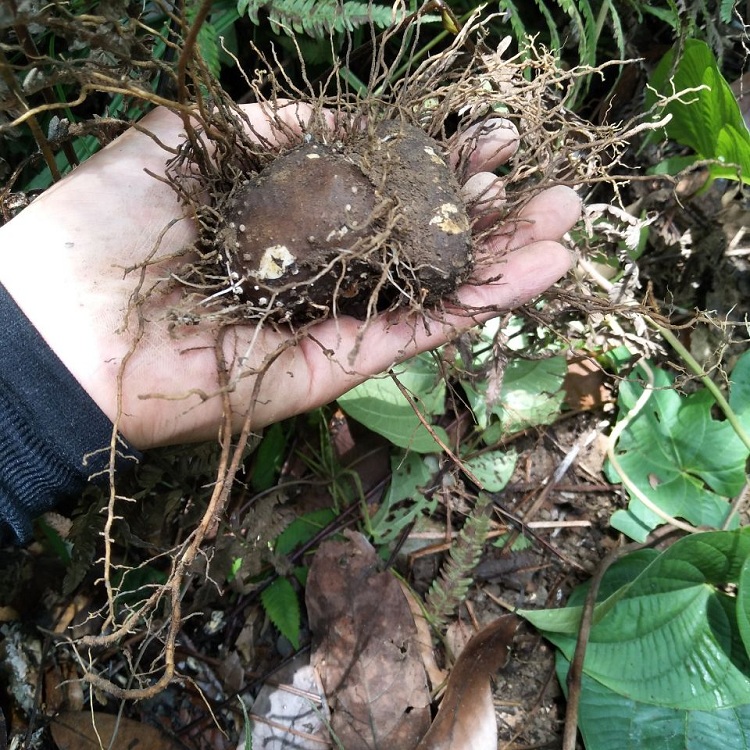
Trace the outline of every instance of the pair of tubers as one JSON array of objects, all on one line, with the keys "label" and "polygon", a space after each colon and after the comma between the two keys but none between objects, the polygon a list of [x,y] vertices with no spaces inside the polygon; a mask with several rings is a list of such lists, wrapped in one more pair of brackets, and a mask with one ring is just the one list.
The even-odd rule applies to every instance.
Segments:
[{"label": "pair of tubers", "polygon": [[281,155],[239,187],[229,201],[216,237],[221,260],[227,264],[236,295],[247,307],[248,317],[298,322],[345,314],[362,318],[399,305],[432,305],[451,292],[468,277],[472,267],[471,227],[459,185],[438,144],[417,126],[387,119],[370,130],[364,130],[332,145],[309,139]]}]

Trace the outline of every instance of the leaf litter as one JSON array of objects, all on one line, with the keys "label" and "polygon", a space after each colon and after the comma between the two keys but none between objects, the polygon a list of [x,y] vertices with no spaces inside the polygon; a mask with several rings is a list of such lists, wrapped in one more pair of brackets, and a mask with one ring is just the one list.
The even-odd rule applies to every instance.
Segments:
[{"label": "leaf litter", "polygon": [[[320,732],[317,742],[326,737],[330,746],[356,750],[371,750],[397,747],[401,750],[463,750],[494,750],[497,745],[497,728],[490,681],[506,663],[519,620],[510,614],[499,618],[472,637],[458,656],[446,684],[430,684],[423,660],[426,654],[409,599],[414,599],[389,570],[382,570],[382,563],[375,550],[360,533],[346,532],[344,541],[327,540],[316,552],[307,580],[306,601],[312,636],[311,668],[318,676],[325,695],[320,708],[312,711]],[[289,720],[289,734],[276,733],[274,747],[290,747],[306,740],[296,733],[299,717],[290,716],[288,706],[299,706],[301,716],[310,716],[312,699],[298,692],[296,701],[288,694],[285,707],[287,713],[282,717],[278,703],[269,705],[267,714],[260,718],[263,724],[273,717],[277,730],[282,719]],[[294,670],[292,687],[312,678],[305,663]],[[445,687],[436,717],[432,722],[430,708],[432,692]],[[316,746],[313,736],[303,747]]]},{"label": "leaf litter", "polygon": [[396,578],[388,571],[380,571],[380,561],[375,550],[361,534],[348,533],[346,542],[327,541],[320,547],[313,560],[307,580],[306,601],[312,636],[312,664],[320,673],[331,711],[331,734],[347,748],[414,748],[427,730],[430,720],[430,693],[425,670],[419,655],[417,628],[408,603]]}]

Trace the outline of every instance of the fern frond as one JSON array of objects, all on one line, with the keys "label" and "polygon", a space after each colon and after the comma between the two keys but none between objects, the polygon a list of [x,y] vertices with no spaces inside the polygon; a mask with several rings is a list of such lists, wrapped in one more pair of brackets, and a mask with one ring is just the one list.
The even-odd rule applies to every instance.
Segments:
[{"label": "fern frond", "polygon": [[481,493],[472,513],[465,523],[455,542],[450,549],[449,557],[442,569],[439,576],[432,584],[426,598],[425,607],[428,618],[436,627],[443,628],[464,600],[473,581],[472,573],[480,558],[490,528],[489,508],[492,498],[486,493]]},{"label": "fern frond", "polygon": [[198,45],[201,54],[209,70],[215,77],[219,76],[221,66],[219,48],[219,35],[215,27],[210,22],[204,22],[199,31],[198,36]]},{"label": "fern frond", "polygon": [[[236,525],[238,532],[221,535],[217,540],[211,565],[211,576],[219,582],[228,581],[234,590],[244,594],[254,589],[257,585],[254,580],[270,562],[276,570],[285,574],[291,571],[284,569],[285,560],[277,558],[272,549],[273,543],[293,520],[293,513],[285,512],[282,504],[286,498],[280,490],[257,498],[247,512]],[[244,534],[239,530],[248,530]]]},{"label": "fern frond", "polygon": [[282,31],[288,34],[302,34],[318,39],[335,32],[353,31],[357,28],[370,24],[380,28],[391,26],[395,20],[392,8],[354,0],[346,0],[342,3],[335,0],[239,0],[238,11],[241,15],[246,15],[256,25],[260,23],[258,14],[261,9],[267,10],[274,33]]},{"label": "fern frond", "polygon": [[596,64],[596,55],[598,42],[597,23],[589,0],[579,0],[579,7],[583,25],[583,35],[579,48],[581,56],[581,63],[590,65],[593,68]]},{"label": "fern frond", "polygon": [[[529,35],[523,20],[520,15],[518,8],[512,0],[499,0],[499,10],[506,14],[514,35],[517,40],[520,47],[523,46]],[[559,47],[559,36],[558,38],[558,49]]]},{"label": "fern frond", "polygon": [[550,34],[550,43],[553,51],[558,54],[561,49],[562,43],[557,28],[557,24],[555,21],[544,0],[535,0],[537,6],[544,18]]},{"label": "fern frond", "polygon": [[619,56],[624,57],[626,53],[626,45],[624,32],[619,14],[615,5],[611,0],[607,0],[607,8],[611,21],[611,26],[614,38],[616,42]]}]

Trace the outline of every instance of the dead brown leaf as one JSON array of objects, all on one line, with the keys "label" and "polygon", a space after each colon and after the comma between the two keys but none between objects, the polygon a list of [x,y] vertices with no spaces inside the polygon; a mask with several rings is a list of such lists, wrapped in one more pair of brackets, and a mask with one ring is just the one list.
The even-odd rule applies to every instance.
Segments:
[{"label": "dead brown leaf", "polygon": [[[136,721],[107,714],[83,711],[62,713],[53,719],[50,726],[53,739],[59,750],[99,750],[103,747],[112,750],[178,750],[178,745],[156,728]],[[115,741],[111,740],[116,733]]]},{"label": "dead brown leaf", "polygon": [[520,620],[512,615],[505,615],[484,628],[471,639],[460,655],[452,671],[436,719],[416,750],[497,750],[497,726],[490,683],[490,678],[507,663],[511,644]]},{"label": "dead brown leaf", "polygon": [[400,583],[402,591],[406,599],[416,626],[417,631],[416,642],[420,657],[426,673],[429,687],[433,691],[444,684],[447,680],[448,672],[438,667],[433,646],[431,630],[418,596],[404,583]]},{"label": "dead brown leaf", "polygon": [[313,641],[312,663],[319,671],[332,714],[331,727],[333,735],[347,750],[413,750],[427,730],[430,720],[430,699],[425,672],[419,654],[417,630],[407,602],[395,577],[379,570],[379,560],[373,548],[361,534],[347,533],[348,541],[329,541],[320,546],[311,566],[306,587],[306,600]]}]

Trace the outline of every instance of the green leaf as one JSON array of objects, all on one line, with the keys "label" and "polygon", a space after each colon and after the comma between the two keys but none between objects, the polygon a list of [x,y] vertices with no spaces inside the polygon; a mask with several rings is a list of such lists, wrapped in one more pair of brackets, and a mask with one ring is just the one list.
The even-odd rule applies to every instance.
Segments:
[{"label": "green leaf", "polygon": [[[578,723],[587,750],[639,750],[657,748],[661,750],[724,750],[750,747],[750,704],[710,711],[689,710],[655,706],[630,699],[616,693],[584,674],[581,683],[582,690],[579,706]],[[557,674],[561,685],[565,686],[570,662],[558,651],[557,660]]]},{"label": "green leaf", "polygon": [[[548,7],[546,0],[534,0],[537,8],[545,20],[550,37],[551,50],[561,50],[563,47],[557,27],[558,25]],[[518,35],[516,28],[516,35],[519,39],[523,39],[529,34],[524,27],[522,35]]]},{"label": "green leaf", "polygon": [[651,14],[669,26],[675,31],[679,31],[681,24],[679,14],[676,7],[662,8],[657,6],[653,7],[645,3],[639,4],[639,10],[647,14]]},{"label": "green leaf", "polygon": [[259,492],[266,490],[274,485],[284,459],[284,450],[286,439],[281,423],[275,423],[267,429],[256,452],[252,470],[251,485],[254,491]]},{"label": "green leaf", "polygon": [[[439,446],[430,434],[396,384],[389,376],[369,380],[340,397],[337,402],[347,414],[373,431],[385,437],[394,445],[421,453],[439,452]],[[439,373],[434,359],[428,355],[421,355],[401,365],[396,373],[399,381],[416,402],[420,412],[426,417],[442,413],[445,396],[445,383]],[[448,442],[447,435],[441,427],[434,427],[441,440]]]},{"label": "green leaf", "polygon": [[299,649],[300,624],[301,620],[299,601],[295,590],[290,581],[285,578],[278,578],[262,591],[260,596],[262,604],[269,617],[280,633],[286,637],[295,649]]},{"label": "green leaf", "polygon": [[[591,630],[584,668],[586,674],[611,691],[630,700],[674,709],[708,711],[750,704],[750,661],[743,643],[740,610],[747,596],[745,574],[750,553],[750,528],[731,532],[706,532],[681,539],[664,552],[653,556],[639,554],[633,562],[626,558],[611,568],[605,576],[601,595],[606,597],[595,607],[595,623]],[[519,613],[533,623],[571,660],[575,647],[576,616],[580,617],[580,606],[570,610],[524,611]],[[738,583],[737,599],[721,590],[729,583]],[[612,574],[619,587],[612,591]]]},{"label": "green leaf", "polygon": [[723,23],[728,24],[732,21],[732,19],[736,5],[736,0],[721,0],[720,7],[720,18]]},{"label": "green leaf", "polygon": [[335,518],[335,512],[329,508],[309,512],[298,517],[277,537],[274,547],[274,552],[279,556],[287,556],[298,547],[312,539]]},{"label": "green leaf", "polygon": [[[670,114],[672,119],[665,127],[668,137],[693,150],[699,159],[715,159],[733,167],[718,165],[709,168],[713,178],[722,177],[737,180],[739,168],[742,181],[750,183],[750,135],[735,97],[720,71],[713,52],[705,42],[689,38],[685,43],[683,54],[675,66],[675,48],[667,53],[651,75],[650,86],[660,95],[667,96],[693,88],[701,88],[701,90],[686,94],[666,105],[660,115]],[[656,94],[652,91],[647,94],[646,106],[653,106],[656,102]],[[674,74],[670,75],[674,66]]]},{"label": "green leaf", "polygon": [[463,384],[472,410],[480,428],[488,428],[492,416],[497,418],[496,425],[485,431],[483,438],[487,444],[491,444],[504,434],[516,432],[532,426],[552,423],[559,414],[564,395],[561,389],[567,368],[566,360],[562,355],[539,360],[516,359],[509,362],[504,375],[497,403],[488,403],[488,382]]},{"label": "green leaf", "polygon": [[731,374],[730,381],[729,403],[731,408],[738,416],[746,429],[750,429],[750,351],[746,351],[738,360]]},{"label": "green leaf", "polygon": [[750,653],[750,560],[745,560],[740,573],[737,600],[737,619],[739,631],[747,652]]},{"label": "green leaf", "polygon": [[199,31],[197,40],[201,55],[212,75],[218,78],[221,66],[220,59],[220,51],[218,34],[214,26],[209,22],[204,22]]},{"label": "green leaf", "polygon": [[[654,389],[644,408],[623,432],[616,446],[616,454],[623,471],[648,498],[669,515],[683,518],[698,526],[720,527],[729,511],[728,498],[738,494],[745,482],[745,464],[748,452],[728,422],[714,419],[711,412],[714,402],[709,392],[702,390],[689,396],[683,396],[674,391],[671,376],[657,368],[651,368],[654,374]],[[644,541],[649,532],[664,521],[631,495],[628,510],[615,512],[611,522],[614,527],[638,541]],[[645,377],[644,371],[637,367],[634,377],[621,383],[618,401],[620,413],[625,414],[631,409],[645,388],[639,380]],[[609,465],[606,472],[612,481],[620,481],[617,473]]]},{"label": "green leaf", "polygon": [[[367,531],[378,546],[395,541],[404,529],[421,515],[433,513],[437,504],[437,496],[432,492],[428,501],[423,490],[429,483],[437,467],[429,465],[431,457],[425,457],[413,452],[403,453],[398,451],[391,459],[392,478],[389,489],[379,508],[367,522]],[[408,501],[405,508],[399,504]]]},{"label": "green leaf", "polygon": [[512,450],[505,451],[493,450],[479,455],[465,461],[467,466],[480,482],[483,489],[489,492],[498,492],[505,488],[513,473],[517,462],[517,453]]}]

